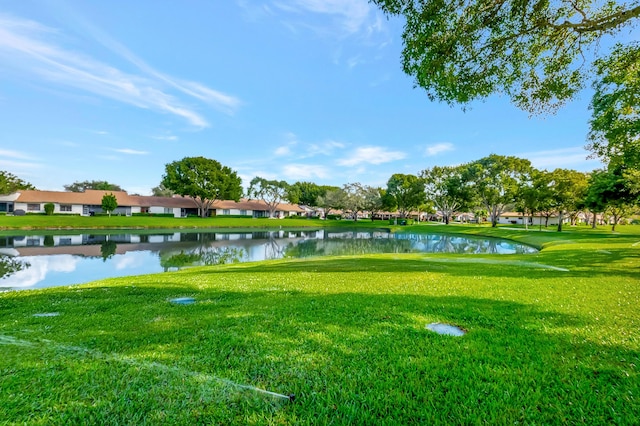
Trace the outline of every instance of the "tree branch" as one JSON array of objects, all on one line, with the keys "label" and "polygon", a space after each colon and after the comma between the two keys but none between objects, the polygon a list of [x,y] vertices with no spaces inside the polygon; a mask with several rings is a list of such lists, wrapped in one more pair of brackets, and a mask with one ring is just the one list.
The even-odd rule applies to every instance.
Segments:
[{"label": "tree branch", "polygon": [[640,4],[632,9],[619,11],[619,12],[596,19],[592,20],[586,18],[582,12],[580,11],[584,18],[581,22],[575,23],[568,21],[566,21],[560,24],[556,24],[549,22],[550,26],[557,29],[570,29],[578,33],[584,33],[602,31],[615,28],[624,23],[639,16],[640,16]]}]

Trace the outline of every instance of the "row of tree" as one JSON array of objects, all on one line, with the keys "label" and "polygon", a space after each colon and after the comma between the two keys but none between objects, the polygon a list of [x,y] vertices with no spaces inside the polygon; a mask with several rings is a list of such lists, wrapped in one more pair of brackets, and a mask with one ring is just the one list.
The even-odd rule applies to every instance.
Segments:
[{"label": "row of tree", "polygon": [[[290,184],[282,180],[270,180],[260,177],[253,178],[245,195],[250,198],[264,200],[272,218],[280,203],[285,202],[322,208],[326,214],[334,210],[341,210],[356,220],[365,211],[373,218],[379,211],[396,212],[405,219],[412,212],[438,212],[447,225],[455,213],[472,212],[479,216],[487,216],[495,227],[500,215],[509,208],[528,216],[539,215],[549,218],[553,215],[559,215],[558,230],[562,229],[563,217],[569,217],[574,224],[579,212],[590,213],[595,227],[596,215],[606,212],[612,217],[614,226],[623,217],[628,216],[640,201],[640,183],[629,176],[626,169],[618,164],[611,164],[607,169],[586,173],[565,169],[550,171],[535,169],[527,159],[493,154],[482,159],[458,166],[436,166],[424,170],[417,174],[394,174],[389,178],[385,187],[373,187],[356,182],[346,184],[341,187],[320,185],[310,182],[298,182]],[[186,157],[166,165],[161,184],[153,190],[154,195],[165,196],[176,194],[192,198],[202,217],[206,217],[213,203],[218,200],[238,200],[243,196],[242,181],[235,171],[215,160],[202,157]],[[0,193],[7,193],[22,189],[34,189],[32,185],[7,172],[0,172]],[[64,186],[66,190],[83,191],[87,189],[122,190],[119,186],[103,181],[86,181]],[[113,211],[117,205],[112,194],[107,195],[105,210]]]},{"label": "row of tree", "polygon": [[[540,215],[548,219],[553,215],[559,215],[558,230],[562,229],[563,217],[569,217],[574,224],[580,212],[589,214],[595,227],[597,214],[608,213],[613,219],[613,227],[621,218],[630,214],[640,201],[640,186],[620,163],[613,163],[605,170],[584,173],[568,169],[557,169],[551,172],[534,168],[528,159],[493,154],[482,159],[458,166],[437,166],[421,171],[418,175],[406,174],[394,174],[388,179],[386,187],[373,187],[356,182],[346,184],[341,187],[320,185],[310,182],[298,182],[290,184],[282,180],[270,180],[260,177],[252,178],[246,196],[265,201],[272,218],[279,203],[286,202],[322,208],[326,214],[332,210],[341,210],[357,220],[361,213],[368,212],[371,217],[382,211],[397,211],[401,217],[408,217],[411,212],[439,212],[446,224],[458,212],[473,212],[480,216],[488,216],[493,226],[497,225],[499,216],[509,208],[529,216]],[[166,172],[158,189],[193,198],[204,217],[214,200],[227,199],[238,200],[242,194],[241,181],[235,172],[216,161],[200,157],[188,157],[166,165]]]}]

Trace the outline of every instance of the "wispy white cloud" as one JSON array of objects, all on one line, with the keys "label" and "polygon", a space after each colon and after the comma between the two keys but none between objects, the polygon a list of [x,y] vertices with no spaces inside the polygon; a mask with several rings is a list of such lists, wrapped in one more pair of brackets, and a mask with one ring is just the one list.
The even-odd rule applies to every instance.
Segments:
[{"label": "wispy white cloud", "polygon": [[0,169],[7,170],[11,170],[11,173],[20,175],[24,173],[28,170],[38,169],[43,167],[42,163],[34,162],[0,159]]},{"label": "wispy white cloud", "polygon": [[[274,7],[291,15],[300,15],[305,12],[320,14],[333,20],[333,31],[325,31],[328,33],[332,32],[339,35],[348,35],[360,32],[366,32],[368,33],[380,31],[382,23],[379,19],[375,8],[371,6],[367,0],[280,0],[273,2]],[[306,27],[313,28],[313,25],[305,24]]]},{"label": "wispy white cloud", "polygon": [[349,69],[355,68],[357,66],[363,62],[363,59],[361,55],[357,55],[352,57],[347,60],[347,65]]},{"label": "wispy white cloud", "polygon": [[51,37],[56,31],[37,22],[0,14],[0,57],[4,63],[32,76],[37,76],[51,83],[77,89],[138,107],[175,115],[187,120],[191,125],[200,128],[209,126],[207,120],[199,113],[185,104],[166,89],[172,89],[211,105],[228,113],[232,113],[242,103],[237,98],[209,88],[199,83],[173,78],[157,71],[138,58],[126,48],[89,24],[85,24],[91,34],[101,43],[138,67],[144,74],[138,75],[130,74],[89,57],[54,44]]},{"label": "wispy white cloud", "polygon": [[285,133],[286,142],[275,150],[274,153],[277,156],[294,156],[299,159],[311,158],[319,155],[328,156],[333,155],[336,150],[344,148],[346,146],[344,143],[330,139],[316,143],[303,142],[298,139],[297,135],[292,132]]},{"label": "wispy white cloud", "polygon": [[307,150],[305,157],[313,157],[319,155],[329,156],[333,154],[337,149],[343,149],[346,145],[341,142],[333,140],[327,140],[320,143],[312,143],[308,145]]},{"label": "wispy white cloud", "polygon": [[259,4],[253,0],[250,1],[246,0],[236,0],[236,4],[244,11],[246,18],[250,21],[254,21],[267,15],[274,15],[269,5],[265,4]]},{"label": "wispy white cloud", "polygon": [[173,135],[160,135],[158,136],[152,136],[153,139],[160,140],[173,141],[177,141],[179,138],[177,136]]},{"label": "wispy white cloud", "polygon": [[0,149],[0,157],[5,157],[17,159],[27,160],[31,160],[34,158],[33,157],[27,154],[18,151],[10,150]]},{"label": "wispy white cloud", "polygon": [[453,144],[448,142],[443,142],[445,143],[440,143],[432,145],[427,146],[425,151],[425,155],[428,156],[435,156],[441,153],[454,150],[454,146]]},{"label": "wispy white cloud", "polygon": [[286,179],[293,180],[300,180],[318,178],[322,179],[331,176],[328,168],[324,166],[320,165],[302,164],[288,164],[283,167],[282,172]]},{"label": "wispy white cloud", "polygon": [[324,14],[336,17],[340,22],[344,30],[349,33],[353,33],[359,31],[367,21],[371,8],[367,0],[292,0],[289,4],[295,7],[316,13]]},{"label": "wispy white cloud", "polygon": [[291,154],[291,147],[288,145],[284,145],[279,147],[274,151],[274,154],[277,156],[286,156]]},{"label": "wispy white cloud", "polygon": [[134,155],[146,155],[150,153],[146,151],[142,151],[131,149],[125,148],[123,149],[113,149],[113,151],[125,154]]},{"label": "wispy white cloud", "polygon": [[71,147],[73,148],[82,146],[79,143],[65,140],[66,141],[63,141],[59,142],[59,145],[67,147]]},{"label": "wispy white cloud", "polygon": [[113,155],[98,155],[97,158],[109,161],[116,161],[120,160],[120,157]]},{"label": "wispy white cloud", "polygon": [[0,170],[9,170],[13,173],[23,178],[32,171],[43,168],[43,164],[36,158],[23,152],[12,150],[0,149]]},{"label": "wispy white cloud", "polygon": [[399,160],[406,158],[407,154],[400,151],[391,151],[381,147],[359,147],[348,157],[337,161],[339,165],[348,166],[353,166],[363,164],[372,164],[376,165]]},{"label": "wispy white cloud", "polygon": [[572,168],[583,171],[588,171],[604,166],[599,160],[593,159],[586,159],[589,154],[583,147],[578,146],[553,150],[548,150],[516,154],[515,156],[530,160],[533,166],[539,169],[545,169],[549,170],[557,168]]}]

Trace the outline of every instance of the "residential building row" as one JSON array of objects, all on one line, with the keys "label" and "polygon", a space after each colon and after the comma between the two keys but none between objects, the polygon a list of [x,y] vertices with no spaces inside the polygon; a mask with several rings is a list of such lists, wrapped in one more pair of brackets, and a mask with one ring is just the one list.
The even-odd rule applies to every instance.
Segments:
[{"label": "residential building row", "polygon": [[[26,213],[45,213],[45,204],[50,203],[54,205],[54,214],[71,214],[85,216],[103,213],[101,205],[103,197],[107,194],[113,194],[116,198],[118,206],[111,214],[129,216],[140,213],[157,214],[170,214],[176,217],[185,217],[189,215],[198,215],[198,209],[193,200],[187,197],[178,196],[166,197],[131,195],[124,191],[87,190],[83,192],[73,192],[24,190],[12,194],[0,196],[0,212],[11,213],[22,211]],[[242,199],[236,202],[232,200],[219,200],[214,202],[210,212],[211,216],[225,216],[236,215],[252,217],[269,217],[269,209],[266,203],[260,200]],[[295,216],[305,216],[309,210],[296,205],[282,203],[277,206],[274,217],[281,218]]]},{"label": "residential building row", "polygon": [[[7,195],[0,195],[0,213],[12,213],[16,211],[22,211],[26,213],[45,213],[45,204],[50,203],[54,205],[54,214],[72,214],[86,216],[103,213],[101,205],[104,195],[113,194],[116,198],[118,206],[111,214],[129,216],[136,214],[155,214],[172,215],[177,218],[192,215],[198,215],[198,209],[191,198],[179,196],[167,197],[131,195],[124,191],[87,190],[83,192],[44,191],[34,190],[22,190],[22,191]],[[242,199],[236,202],[232,200],[216,200],[210,211],[210,216],[243,216],[256,218],[269,217],[269,208],[263,200]],[[517,212],[504,212],[499,216],[498,224],[545,225],[553,226],[558,224],[559,217],[555,214],[548,217],[538,214],[532,216],[525,216]],[[322,210],[293,204],[282,203],[277,206],[274,217],[279,218],[300,216],[305,217],[318,217],[323,215]],[[442,219],[442,215],[438,213],[418,212],[410,212],[409,218],[422,221],[438,221]],[[471,213],[459,213],[452,220],[459,222],[475,222],[476,218]],[[374,215],[374,219],[385,220],[397,217],[397,213],[387,212],[379,212]],[[358,219],[370,219],[369,215],[363,212],[358,214]],[[571,218],[564,216],[562,221],[567,224]],[[331,213],[339,214],[344,213],[338,210]],[[582,217],[578,220],[583,222],[587,219]],[[601,217],[598,222],[604,222]]]}]

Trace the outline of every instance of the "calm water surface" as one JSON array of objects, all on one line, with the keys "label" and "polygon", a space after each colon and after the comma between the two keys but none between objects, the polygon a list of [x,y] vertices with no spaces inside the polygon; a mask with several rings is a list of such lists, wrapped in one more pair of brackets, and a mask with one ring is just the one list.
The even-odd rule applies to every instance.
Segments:
[{"label": "calm water surface", "polygon": [[16,236],[0,236],[0,289],[31,289],[76,284],[106,278],[172,271],[187,267],[286,258],[299,258],[316,256],[379,253],[403,253],[416,252],[431,253],[504,254],[537,252],[534,248],[505,240],[433,234],[390,233],[384,230],[319,230],[290,231],[278,230],[240,233],[234,232],[191,232],[163,230],[153,234],[120,233],[106,234],[75,233],[64,235],[47,234]]}]

